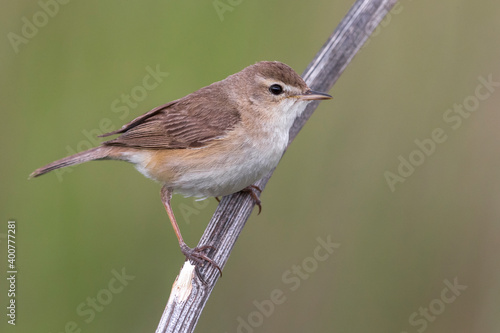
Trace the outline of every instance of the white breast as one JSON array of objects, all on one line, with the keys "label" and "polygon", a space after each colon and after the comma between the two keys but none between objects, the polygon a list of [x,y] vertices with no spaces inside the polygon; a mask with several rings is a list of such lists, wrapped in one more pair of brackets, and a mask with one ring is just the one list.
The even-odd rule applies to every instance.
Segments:
[{"label": "white breast", "polygon": [[209,168],[202,170],[191,170],[187,172],[173,185],[175,191],[186,196],[206,197],[211,196],[223,196],[237,192],[259,180],[277,166],[288,143],[289,131],[296,117],[304,110],[307,103],[290,100],[283,102],[289,104],[284,106],[287,111],[285,116],[279,114],[262,124],[260,136],[245,135],[239,144],[231,146],[231,153],[220,157],[217,168]]}]

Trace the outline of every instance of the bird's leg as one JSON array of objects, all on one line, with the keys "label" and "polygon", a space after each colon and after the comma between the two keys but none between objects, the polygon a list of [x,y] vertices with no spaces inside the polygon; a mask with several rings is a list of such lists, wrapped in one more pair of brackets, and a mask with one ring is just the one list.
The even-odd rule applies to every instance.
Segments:
[{"label": "bird's leg", "polygon": [[260,214],[262,209],[261,202],[261,201],[259,197],[256,192],[260,193],[259,194],[263,191],[258,186],[254,185],[250,185],[248,186],[240,191],[240,192],[244,192],[249,193],[253,200],[255,204],[259,207],[259,211],[258,214]]},{"label": "bird's leg", "polygon": [[164,185],[161,190],[161,198],[175,233],[178,239],[181,251],[186,257],[186,259],[191,261],[197,266],[203,266],[205,261],[209,263],[219,270],[220,275],[222,276],[222,272],[220,268],[215,261],[210,258],[203,252],[209,249],[216,249],[210,245],[206,245],[194,248],[191,248],[187,246],[182,237],[179,227],[177,223],[170,203],[172,196],[172,191]]}]

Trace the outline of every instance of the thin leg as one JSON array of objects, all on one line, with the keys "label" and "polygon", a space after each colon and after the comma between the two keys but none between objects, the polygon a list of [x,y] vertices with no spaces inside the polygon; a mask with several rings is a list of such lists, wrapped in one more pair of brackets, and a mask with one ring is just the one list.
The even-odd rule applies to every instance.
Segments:
[{"label": "thin leg", "polygon": [[185,243],[183,240],[180,230],[177,223],[170,203],[172,196],[172,192],[165,186],[163,186],[161,190],[161,198],[164,206],[168,215],[173,228],[178,239],[180,247],[182,248]]},{"label": "thin leg", "polygon": [[178,239],[181,251],[186,257],[186,259],[191,261],[198,265],[203,266],[205,261],[211,264],[218,269],[221,276],[222,276],[222,272],[220,268],[216,262],[202,252],[209,249],[214,249],[214,247],[209,245],[194,248],[194,249],[189,248],[183,239],[181,234],[180,229],[177,223],[170,203],[172,196],[172,191],[165,186],[163,186],[161,190],[161,198],[175,233]]}]

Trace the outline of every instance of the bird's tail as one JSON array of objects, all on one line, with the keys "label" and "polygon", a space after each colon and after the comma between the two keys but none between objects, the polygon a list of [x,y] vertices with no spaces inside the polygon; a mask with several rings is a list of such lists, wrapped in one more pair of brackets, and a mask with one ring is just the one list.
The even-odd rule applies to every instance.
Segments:
[{"label": "bird's tail", "polygon": [[108,147],[104,147],[100,146],[102,147],[97,147],[75,154],[53,162],[36,170],[30,174],[30,178],[37,177],[44,174],[57,169],[61,168],[94,160],[105,159],[109,157],[110,150]]}]

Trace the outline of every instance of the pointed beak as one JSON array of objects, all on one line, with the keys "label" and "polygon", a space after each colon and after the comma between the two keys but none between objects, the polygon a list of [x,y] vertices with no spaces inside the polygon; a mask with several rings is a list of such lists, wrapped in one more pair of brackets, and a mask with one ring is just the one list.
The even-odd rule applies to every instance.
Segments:
[{"label": "pointed beak", "polygon": [[310,90],[309,89],[306,93],[299,95],[295,96],[301,100],[307,100],[305,101],[316,100],[323,100],[332,99],[332,96],[328,94],[314,91]]}]

